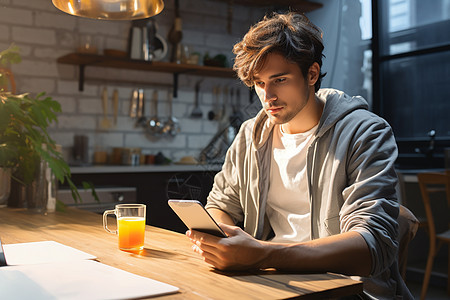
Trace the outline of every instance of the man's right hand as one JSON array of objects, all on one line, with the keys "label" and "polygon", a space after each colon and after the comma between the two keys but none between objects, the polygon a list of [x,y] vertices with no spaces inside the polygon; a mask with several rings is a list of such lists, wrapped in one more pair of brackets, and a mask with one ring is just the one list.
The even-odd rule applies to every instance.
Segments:
[{"label": "man's right hand", "polygon": [[202,256],[205,262],[220,270],[238,270],[261,269],[269,254],[269,247],[263,242],[257,240],[242,230],[241,228],[220,223],[219,225],[229,237],[227,238],[221,238],[201,232],[190,230],[186,234],[194,245],[192,247],[194,251]]}]

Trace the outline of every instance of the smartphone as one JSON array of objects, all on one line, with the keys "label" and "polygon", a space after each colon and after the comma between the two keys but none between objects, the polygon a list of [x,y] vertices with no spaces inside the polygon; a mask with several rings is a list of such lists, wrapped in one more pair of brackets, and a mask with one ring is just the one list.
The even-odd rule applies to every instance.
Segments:
[{"label": "smartphone", "polygon": [[171,199],[167,201],[169,205],[178,216],[189,229],[198,231],[214,235],[222,238],[227,236],[223,230],[219,226],[207,211],[202,204],[202,203],[196,200],[177,200]]}]

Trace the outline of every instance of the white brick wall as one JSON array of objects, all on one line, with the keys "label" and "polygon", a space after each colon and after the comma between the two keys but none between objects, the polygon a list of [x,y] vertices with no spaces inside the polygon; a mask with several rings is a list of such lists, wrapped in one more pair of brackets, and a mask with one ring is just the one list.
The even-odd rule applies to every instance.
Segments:
[{"label": "white brick wall", "polygon": [[[161,119],[167,118],[168,113],[167,104],[168,91],[172,85],[173,76],[170,74],[108,68],[86,67],[86,75],[88,79],[85,83],[83,92],[78,91],[78,67],[69,65],[57,64],[56,58],[76,50],[81,34],[91,34],[98,43],[100,53],[105,49],[127,50],[130,21],[103,21],[74,17],[59,11],[52,5],[50,0],[0,0],[0,51],[14,43],[20,47],[23,60],[20,64],[12,66],[19,93],[25,92],[38,93],[43,91],[61,103],[62,112],[59,116],[59,122],[51,127],[52,137],[64,147],[64,152],[69,160],[74,134],[86,134],[89,139],[89,152],[91,156],[96,149],[111,151],[113,147],[141,147],[144,154],[155,154],[160,151],[175,161],[186,155],[198,156],[200,152],[210,141],[218,129],[217,121],[209,121],[206,116],[213,107],[212,87],[216,85],[241,88],[243,107],[247,104],[247,89],[235,80],[185,75],[180,75],[178,97],[173,100],[173,114],[180,121],[181,131],[175,138],[164,137],[158,138],[148,136],[143,128],[135,126],[135,121],[128,116],[131,95],[134,88],[144,88],[146,97],[146,116],[150,115],[150,101],[153,91],[157,89],[159,98],[158,115]],[[227,34],[227,4],[219,1],[201,0],[180,1],[181,9],[180,13],[183,20],[183,43],[190,46],[192,51],[198,52],[203,55],[207,52],[213,56],[220,53],[225,54],[231,62],[232,56],[231,50],[234,43],[239,40],[249,27],[263,15],[264,11],[235,5],[233,13],[233,34]],[[101,102],[101,93],[103,87],[107,87],[110,102],[114,88],[119,91],[119,111],[117,125],[107,130],[101,129],[99,125],[103,117]],[[166,39],[174,18],[174,7],[173,0],[165,0],[165,8],[162,13],[154,17],[158,25],[158,33]],[[198,80],[203,80],[201,85],[200,104],[203,115],[202,119],[192,119],[190,115],[194,105],[195,92],[194,87]],[[112,121],[112,102],[108,108],[110,121]],[[164,61],[169,60],[170,50]]]},{"label": "white brick wall", "polygon": [[21,89],[21,90],[26,91],[30,93],[39,93],[43,91],[45,91],[47,95],[50,95],[54,93],[56,89],[56,84],[55,79],[51,78],[27,77],[28,78],[23,78],[20,83]]},{"label": "white brick wall", "polygon": [[48,46],[56,45],[56,31],[51,29],[30,28],[26,27],[20,27],[12,27],[12,37],[14,41],[18,44],[24,43],[25,44],[38,44]]},{"label": "white brick wall", "polygon": [[0,10],[0,19],[5,23],[10,24],[31,25],[33,20],[32,15],[33,17],[33,12],[29,10],[25,10],[20,8],[13,8],[6,6],[2,6]]},{"label": "white brick wall", "polygon": [[5,25],[0,25],[0,39],[1,41],[8,40],[9,40],[10,36],[9,38],[9,27]]},{"label": "white brick wall", "polygon": [[51,13],[45,12],[35,12],[35,17],[34,26],[41,28],[50,28],[52,29],[59,28],[57,29],[75,30],[77,21],[76,17],[70,17],[65,14],[60,13],[59,10]]}]

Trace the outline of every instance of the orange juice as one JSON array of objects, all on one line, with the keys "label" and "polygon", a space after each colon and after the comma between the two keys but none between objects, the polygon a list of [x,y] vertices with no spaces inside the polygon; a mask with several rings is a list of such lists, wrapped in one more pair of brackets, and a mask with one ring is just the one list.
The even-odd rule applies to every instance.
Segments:
[{"label": "orange juice", "polygon": [[118,224],[119,240],[119,248],[123,250],[139,250],[143,249],[144,244],[145,228],[145,218],[141,217],[122,217],[117,219]]}]

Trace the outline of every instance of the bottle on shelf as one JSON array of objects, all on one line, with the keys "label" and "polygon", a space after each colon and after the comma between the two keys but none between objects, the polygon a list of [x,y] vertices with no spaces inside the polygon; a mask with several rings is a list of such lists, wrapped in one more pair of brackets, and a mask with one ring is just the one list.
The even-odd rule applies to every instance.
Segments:
[{"label": "bottle on shelf", "polygon": [[182,34],[182,22],[179,11],[179,0],[175,0],[175,17],[174,22],[170,30],[168,35],[168,39],[172,47],[171,51],[171,62],[177,63],[181,63],[181,56],[182,50],[181,46]]}]

